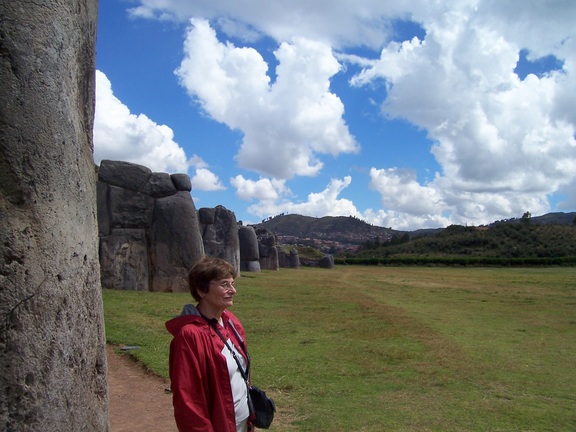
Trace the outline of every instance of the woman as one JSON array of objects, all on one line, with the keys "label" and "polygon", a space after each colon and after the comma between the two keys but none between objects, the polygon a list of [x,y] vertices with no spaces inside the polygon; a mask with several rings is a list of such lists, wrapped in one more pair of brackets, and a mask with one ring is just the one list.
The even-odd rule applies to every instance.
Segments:
[{"label": "woman", "polygon": [[[173,337],[170,347],[169,367],[175,419],[180,432],[245,432],[253,429],[249,420],[249,412],[247,396],[247,386],[231,349],[245,372],[249,370],[249,360],[244,342],[245,332],[240,322],[227,308],[233,305],[233,299],[236,292],[234,278],[236,273],[232,265],[223,259],[206,257],[192,267],[189,273],[189,288],[194,299],[198,302],[196,306],[186,305],[181,315],[167,322],[166,327]],[[221,336],[227,341],[226,345]]]}]

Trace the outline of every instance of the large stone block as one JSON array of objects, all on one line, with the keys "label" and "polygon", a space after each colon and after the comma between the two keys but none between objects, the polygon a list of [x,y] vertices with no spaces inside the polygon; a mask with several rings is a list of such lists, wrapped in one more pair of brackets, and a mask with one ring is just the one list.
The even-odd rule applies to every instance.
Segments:
[{"label": "large stone block", "polygon": [[[147,284],[150,291],[187,291],[187,274],[191,266],[205,254],[198,218],[190,192],[191,188],[190,178],[185,174],[152,173],[148,168],[133,163],[105,160],[99,168],[98,211],[101,242],[101,255],[102,277],[107,287],[115,285],[123,289],[140,289]],[[135,229],[145,230],[143,235],[138,239],[122,234]],[[232,264],[234,256],[229,256]],[[142,241],[145,236],[149,242]],[[228,260],[228,255],[222,256]]]},{"label": "large stone block", "polygon": [[164,292],[188,292],[187,275],[191,266],[205,254],[195,206],[191,196],[188,192],[181,191],[172,196],[155,200],[153,219],[149,232],[150,246],[150,258],[152,274],[152,290]]},{"label": "large stone block", "polygon": [[279,250],[278,252],[279,266],[282,268],[300,268],[301,264],[299,255],[297,250],[293,250],[287,251]]},{"label": "large stone block", "polygon": [[241,261],[258,261],[259,257],[258,241],[256,235],[254,228],[251,226],[241,226],[238,228],[238,232],[240,247],[240,257]]},{"label": "large stone block", "polygon": [[109,199],[107,204],[111,227],[114,228],[137,228],[148,229],[151,225],[154,208],[154,199],[146,194],[132,191],[114,186],[110,186],[108,194]]},{"label": "large stone block", "polygon": [[323,268],[329,269],[333,269],[334,267],[334,257],[331,255],[324,255],[318,262],[318,267]]},{"label": "large stone block", "polygon": [[192,189],[191,181],[190,177],[186,174],[179,173],[177,174],[173,174],[170,176],[173,183],[175,187],[178,191],[185,191],[190,192]]},{"label": "large stone block", "polygon": [[102,238],[100,244],[101,283],[103,288],[113,289],[145,291],[149,291],[149,274],[148,251],[146,230],[142,229],[116,229],[109,235]]},{"label": "large stone block", "polygon": [[241,261],[241,271],[249,272],[253,272],[256,273],[261,271],[260,262],[258,261]]},{"label": "large stone block", "polygon": [[108,425],[105,340],[97,245],[96,200],[96,180],[91,143],[94,109],[95,42],[97,21],[97,0],[52,1],[2,0],[0,4],[0,289],[0,430],[13,432],[108,431]]},{"label": "large stone block", "polygon": [[153,172],[150,169],[142,165],[121,161],[102,160],[98,170],[98,179],[104,183],[137,192],[144,192],[149,189],[148,181]]},{"label": "large stone block", "polygon": [[169,196],[175,194],[177,190],[172,180],[171,176],[167,173],[160,173],[154,172],[150,177],[147,184],[145,189],[143,192],[153,198],[160,198]]},{"label": "large stone block", "polygon": [[276,246],[269,246],[261,244],[259,246],[260,254],[260,258],[259,260],[261,269],[272,270],[279,270],[280,266],[279,265],[278,251]]},{"label": "large stone block", "polygon": [[232,264],[236,270],[237,275],[240,271],[240,253],[238,229],[236,218],[234,213],[222,206],[218,206],[215,208],[203,208],[199,210],[199,218],[201,223],[202,237],[206,255],[224,259]]}]

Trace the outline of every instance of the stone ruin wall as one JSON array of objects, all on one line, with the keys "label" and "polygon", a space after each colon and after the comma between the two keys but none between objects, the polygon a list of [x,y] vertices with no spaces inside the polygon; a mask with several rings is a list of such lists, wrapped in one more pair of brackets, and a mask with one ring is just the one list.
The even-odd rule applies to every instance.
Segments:
[{"label": "stone ruin wall", "polygon": [[281,267],[296,268],[300,266],[297,253],[279,253],[276,246],[276,236],[264,230],[258,230],[238,223],[233,212],[221,206],[196,210],[190,193],[192,188],[189,176],[185,174],[156,173],[144,166],[127,162],[103,160],[98,169],[97,200],[102,288],[168,292],[188,292],[187,274],[190,267],[205,254],[225,259],[233,265],[239,275],[243,272],[258,272],[262,269],[277,270]]},{"label": "stone ruin wall", "polygon": [[224,259],[232,264],[236,270],[237,275],[239,275],[241,263],[240,250],[237,221],[234,213],[222,206],[218,206],[214,208],[203,208],[199,209],[200,230],[205,252],[206,255]]},{"label": "stone ruin wall", "polygon": [[101,162],[98,172],[98,186],[97,190],[101,275],[103,288],[167,292],[188,292],[186,277],[189,268],[205,253],[196,210],[190,194],[191,188],[190,178],[184,174],[154,173],[146,167],[131,163],[105,160]]}]

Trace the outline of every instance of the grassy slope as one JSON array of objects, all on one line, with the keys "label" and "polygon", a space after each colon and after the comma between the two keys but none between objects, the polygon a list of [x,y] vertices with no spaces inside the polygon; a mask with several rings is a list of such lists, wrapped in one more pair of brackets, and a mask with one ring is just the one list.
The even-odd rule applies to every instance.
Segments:
[{"label": "grassy slope", "polygon": [[406,243],[360,251],[355,255],[359,257],[374,256],[393,256],[397,255],[408,256],[454,256],[469,257],[473,256],[490,257],[553,257],[576,256],[576,226],[570,225],[527,225],[519,224],[504,224],[485,230],[481,230],[474,227],[452,226],[436,235],[416,238]]},{"label": "grassy slope", "polygon": [[[253,381],[276,399],[280,411],[272,430],[323,431],[512,431],[576,431],[575,393],[576,385],[576,272],[574,268],[550,269],[485,269],[349,267],[328,270],[307,268],[245,275],[238,279],[239,292],[234,309],[247,329],[253,364]],[[178,313],[182,305],[190,300],[190,295],[178,294],[104,291],[107,339],[110,343],[142,346],[134,354],[156,372],[165,376],[169,338],[163,327],[165,320]]]}]

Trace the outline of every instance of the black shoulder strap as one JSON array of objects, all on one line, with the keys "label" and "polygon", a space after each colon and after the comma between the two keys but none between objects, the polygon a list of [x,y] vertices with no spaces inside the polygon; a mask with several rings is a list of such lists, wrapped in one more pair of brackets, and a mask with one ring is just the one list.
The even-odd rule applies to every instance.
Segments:
[{"label": "black shoulder strap", "polygon": [[209,326],[214,329],[225,345],[231,353],[238,366],[240,372],[243,378],[248,385],[249,381],[250,358],[247,351],[243,340],[233,325],[231,321],[228,321],[231,327],[235,333],[246,355],[247,359],[247,366],[246,370],[243,369],[235,351],[230,347],[227,341],[219,330],[217,326],[217,319],[209,319],[202,315],[204,319],[208,322]]}]

